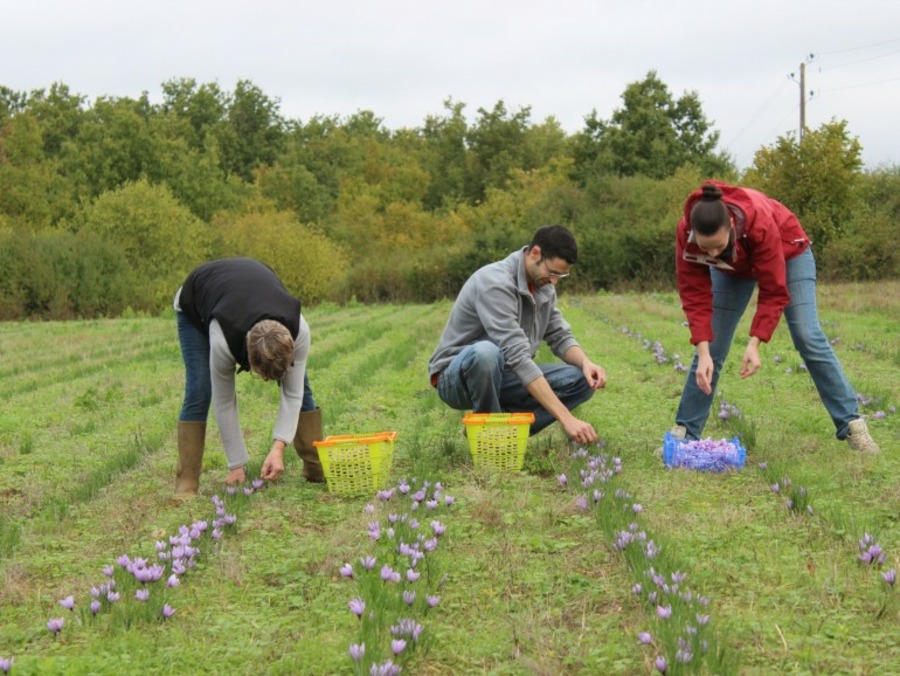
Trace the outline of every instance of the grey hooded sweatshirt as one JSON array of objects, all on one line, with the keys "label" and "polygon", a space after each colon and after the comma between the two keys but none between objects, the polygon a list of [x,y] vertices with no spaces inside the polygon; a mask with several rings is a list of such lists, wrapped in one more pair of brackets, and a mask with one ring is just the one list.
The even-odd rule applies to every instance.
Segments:
[{"label": "grey hooded sweatshirt", "polygon": [[502,260],[484,266],[471,275],[462,288],[454,304],[438,345],[429,362],[429,375],[433,382],[460,351],[478,341],[487,340],[499,346],[504,354],[506,368],[515,373],[525,387],[543,374],[533,360],[542,340],[545,340],[554,354],[561,360],[571,347],[578,345],[569,326],[556,307],[556,292],[554,284],[547,284],[530,292],[524,262],[528,246]]}]

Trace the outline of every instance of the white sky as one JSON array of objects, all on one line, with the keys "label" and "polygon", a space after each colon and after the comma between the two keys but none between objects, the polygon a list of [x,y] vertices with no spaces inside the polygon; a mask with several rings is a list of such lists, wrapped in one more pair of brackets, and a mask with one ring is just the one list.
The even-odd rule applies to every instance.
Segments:
[{"label": "white sky", "polygon": [[142,0],[0,0],[0,84],[18,91],[42,90],[59,81],[91,102],[98,96],[136,97],[146,90],[152,102],[161,102],[161,83],[185,76],[232,92],[238,80],[247,79],[279,102],[282,116],[303,121],[317,114],[346,116],[369,109],[390,129],[420,126],[428,115],[443,115],[447,97],[466,104],[466,119],[474,124],[479,108],[491,109],[501,98],[510,112],[529,105],[533,124],[553,115],[568,133],[579,131],[592,109],[605,120],[621,105],[624,88],[654,69],[676,99],[688,91],[697,91],[707,117],[720,132],[720,149],[729,151],[742,169],[752,162],[754,152],[799,126],[799,64],[814,54],[807,67],[807,127],[814,128],[834,118],[848,120],[850,133],[860,138],[867,167],[900,164],[900,3],[896,0],[708,0],[702,3],[684,0],[315,0]]}]

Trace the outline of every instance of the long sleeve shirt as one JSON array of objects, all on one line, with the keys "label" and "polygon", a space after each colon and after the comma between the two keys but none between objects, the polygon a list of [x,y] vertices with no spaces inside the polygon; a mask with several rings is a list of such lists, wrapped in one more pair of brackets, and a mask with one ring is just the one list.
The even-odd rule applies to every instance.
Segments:
[{"label": "long sleeve shirt", "polygon": [[502,349],[506,367],[514,372],[525,387],[543,375],[534,358],[542,341],[546,341],[552,352],[561,359],[571,347],[578,345],[568,324],[556,307],[556,293],[554,285],[547,284],[535,289],[533,294],[529,287],[524,264],[526,247],[501,260],[482,267],[469,278],[458,295],[437,347],[429,362],[429,376],[433,379],[444,370],[456,355],[469,345],[482,340],[491,341]]}]

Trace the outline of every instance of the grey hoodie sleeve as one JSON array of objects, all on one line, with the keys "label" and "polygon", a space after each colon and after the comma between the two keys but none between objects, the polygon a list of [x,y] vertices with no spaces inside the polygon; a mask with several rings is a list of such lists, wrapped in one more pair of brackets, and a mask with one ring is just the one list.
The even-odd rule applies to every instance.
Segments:
[{"label": "grey hoodie sleeve", "polygon": [[287,446],[291,443],[295,436],[304,393],[304,378],[310,345],[310,331],[307,323],[301,314],[298,335],[294,342],[294,362],[282,379],[280,391],[280,399],[278,415],[273,433],[273,439],[283,441]]},{"label": "grey hoodie sleeve", "polygon": [[209,323],[210,355],[210,366],[213,410],[216,422],[219,428],[229,469],[233,469],[244,466],[250,460],[240,426],[235,386],[236,362],[230,351],[218,321],[214,319]]}]

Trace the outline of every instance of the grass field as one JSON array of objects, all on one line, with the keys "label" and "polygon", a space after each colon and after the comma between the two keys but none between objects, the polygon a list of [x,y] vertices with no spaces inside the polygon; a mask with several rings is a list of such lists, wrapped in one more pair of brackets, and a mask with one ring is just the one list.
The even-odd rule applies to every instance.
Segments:
[{"label": "grass field", "polygon": [[[588,452],[622,467],[603,488],[603,501],[582,509],[576,459],[556,425],[529,440],[524,472],[494,476],[473,468],[459,413],[443,406],[427,382],[426,365],[451,305],[316,307],[305,312],[313,333],[310,374],[328,434],[398,431],[391,482],[439,482],[455,502],[434,512],[446,529],[428,575],[439,605],[423,613],[421,646],[397,656],[406,673],[587,674],[653,674],[657,657],[666,657],[669,673],[900,674],[900,594],[882,575],[900,566],[900,419],[892,408],[900,404],[900,282],[820,287],[822,323],[864,405],[882,455],[863,459],[839,441],[783,325],[762,352],[764,368],[754,379],[738,379],[741,337],[720,380],[721,395],[743,413],[738,425],[755,429],[744,470],[720,475],[665,469],[656,451],[673,418],[684,377],[671,363],[690,360],[688,336],[675,294],[563,296],[560,305],[588,354],[608,370],[608,386],[578,412],[597,427],[605,446]],[[173,317],[61,323],[0,323],[0,658],[14,658],[11,674],[218,673],[355,673],[347,648],[359,641],[361,622],[347,604],[363,591],[359,559],[380,549],[367,532],[384,507],[372,496],[339,497],[301,479],[299,461],[291,454],[284,479],[248,497],[229,497],[237,521],[216,544],[207,538],[198,565],[161,596],[177,611],[166,621],[128,597],[93,617],[90,591],[121,555],[154,559],[155,545],[189,524],[215,519],[212,496],[224,496],[225,456],[211,420],[200,499],[182,506],[170,504],[175,460],[175,427],[184,381]],[[277,405],[277,387],[243,375],[238,380],[239,405],[255,476],[267,448]],[[616,539],[629,527],[662,550],[650,560],[643,540],[620,548]],[[883,564],[862,562],[860,541],[867,533],[885,555]],[[715,418],[715,408],[705,434],[720,439],[738,429]],[[347,580],[339,570],[352,562],[358,579]],[[46,626],[55,617],[66,621],[57,635]],[[74,611],[58,605],[72,594]],[[677,640],[700,635],[690,648]]]}]

